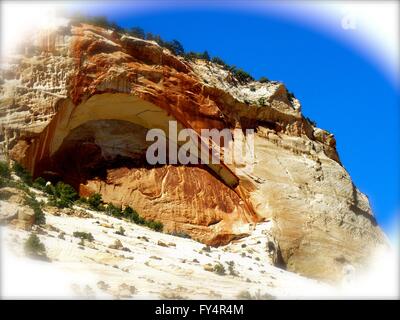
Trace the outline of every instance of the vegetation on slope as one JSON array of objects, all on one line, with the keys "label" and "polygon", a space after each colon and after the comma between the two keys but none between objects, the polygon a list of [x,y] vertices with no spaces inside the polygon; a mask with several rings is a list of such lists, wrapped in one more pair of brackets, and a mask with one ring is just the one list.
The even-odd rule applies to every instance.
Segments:
[{"label": "vegetation on slope", "polygon": [[92,194],[87,198],[79,198],[77,193],[73,187],[65,182],[59,181],[54,185],[47,181],[43,177],[39,177],[32,182],[32,177],[20,164],[15,163],[12,168],[15,174],[20,177],[20,182],[12,180],[11,170],[7,162],[0,161],[0,187],[13,187],[24,191],[27,195],[25,199],[25,204],[32,208],[35,214],[35,224],[46,224],[45,216],[42,210],[44,203],[37,201],[35,195],[29,188],[31,187],[44,192],[48,195],[49,200],[47,204],[59,208],[71,208],[75,205],[87,205],[90,209],[98,211],[103,211],[108,215],[121,219],[124,218],[136,224],[145,226],[155,231],[159,232],[163,232],[163,225],[160,221],[149,220],[140,216],[136,210],[128,206],[123,209],[112,204],[104,204],[101,195],[97,193]]},{"label": "vegetation on slope", "polygon": [[[186,52],[182,44],[178,40],[174,39],[170,41],[165,40],[159,35],[144,31],[141,27],[135,26],[127,28],[123,28],[116,23],[108,20],[106,16],[86,16],[79,14],[77,14],[70,17],[71,20],[71,24],[87,23],[104,28],[111,29],[117,32],[129,35],[138,38],[146,40],[154,41],[161,46],[170,50],[173,54],[181,56],[188,60],[194,60],[199,59],[212,62],[219,65],[232,73],[237,80],[241,83],[247,83],[256,80],[251,75],[242,69],[235,66],[227,64],[224,60],[219,57],[215,56],[211,58],[210,54],[206,50],[202,52],[196,52],[192,51]],[[266,82],[269,80],[265,77],[261,77],[259,82]]]}]

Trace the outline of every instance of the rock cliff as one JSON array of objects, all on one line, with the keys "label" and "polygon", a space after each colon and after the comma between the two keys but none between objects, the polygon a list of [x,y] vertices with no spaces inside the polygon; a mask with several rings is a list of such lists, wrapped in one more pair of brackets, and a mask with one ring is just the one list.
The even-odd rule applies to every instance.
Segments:
[{"label": "rock cliff", "polygon": [[[71,184],[84,196],[96,192],[101,193],[104,200],[119,205],[130,205],[146,218],[162,221],[167,232],[184,232],[200,242],[216,246],[250,235],[258,222],[270,221],[273,226],[268,236],[276,241],[280,264],[288,269],[309,277],[332,280],[340,279],[349,264],[356,269],[362,266],[374,248],[385,244],[386,240],[375,220],[366,196],[357,189],[340,162],[333,135],[312,125],[302,114],[300,102],[290,94],[282,83],[272,81],[241,83],[222,66],[201,60],[189,61],[174,55],[154,42],[135,38],[91,25],[81,24],[58,29],[55,33],[42,34],[23,46],[23,52],[8,58],[2,65],[0,107],[0,145],[2,155],[20,163],[36,177],[41,176],[53,181],[63,180]],[[145,151],[149,144],[145,139],[147,130],[153,128],[168,129],[168,120],[177,120],[180,128],[190,128],[199,133],[201,129],[242,129],[233,139],[247,141],[246,129],[254,129],[254,158],[247,158],[245,164],[184,165],[164,165],[150,166],[145,159]]]}]

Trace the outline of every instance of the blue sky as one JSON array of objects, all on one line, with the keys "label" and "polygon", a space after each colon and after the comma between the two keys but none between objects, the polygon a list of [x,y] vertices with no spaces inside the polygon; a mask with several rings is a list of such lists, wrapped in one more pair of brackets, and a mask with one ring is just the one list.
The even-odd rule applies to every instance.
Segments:
[{"label": "blue sky", "polygon": [[86,13],[104,15],[124,27],[138,26],[167,40],[177,39],[182,43],[186,50],[201,51],[207,50],[212,56],[219,56],[228,63],[242,68],[256,77],[265,76],[269,79],[283,81],[302,103],[304,115],[316,121],[319,127],[326,129],[335,134],[337,141],[337,147],[343,164],[350,174],[357,187],[368,196],[377,219],[384,229],[389,232],[393,226],[395,216],[399,214],[400,205],[399,196],[399,90],[380,69],[378,65],[333,35],[324,34],[321,30],[276,16],[236,9],[232,10],[195,8],[136,11],[121,5],[86,9]]}]

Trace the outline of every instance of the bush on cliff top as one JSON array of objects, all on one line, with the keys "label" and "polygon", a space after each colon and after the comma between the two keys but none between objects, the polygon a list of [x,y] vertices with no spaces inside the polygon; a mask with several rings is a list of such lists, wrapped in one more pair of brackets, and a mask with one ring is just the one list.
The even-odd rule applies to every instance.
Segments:
[{"label": "bush on cliff top", "polygon": [[206,51],[202,52],[202,53],[191,51],[184,55],[185,58],[189,60],[202,59],[200,60],[210,61],[210,56],[208,52]]},{"label": "bush on cliff top", "polygon": [[236,69],[236,67],[232,67],[231,71],[234,75],[237,80],[242,83],[247,83],[254,80],[254,79],[250,74],[246,72],[242,69]]},{"label": "bush on cliff top", "polygon": [[72,24],[76,24],[85,23],[104,28],[109,29],[110,29],[121,32],[125,30],[124,29],[114,22],[109,21],[107,17],[105,16],[91,16],[83,15],[79,13],[70,16],[70,23]]},{"label": "bush on cliff top", "polygon": [[[226,63],[219,57],[213,57],[212,59],[207,51],[199,52],[190,51],[186,53],[182,44],[178,40],[174,39],[170,41],[165,40],[159,35],[148,32],[146,33],[143,28],[136,26],[128,28],[124,28],[115,23],[110,21],[104,16],[85,16],[80,14],[76,14],[70,17],[72,24],[85,23],[105,28],[114,30],[118,32],[123,33],[139,38],[156,42],[161,46],[166,48],[176,55],[182,56],[189,60],[199,59],[212,62],[220,65],[225,69],[231,71],[240,83],[246,83],[255,79],[251,75],[241,69],[236,69],[236,66],[231,66]],[[264,78],[262,82],[266,82],[264,77]]]},{"label": "bush on cliff top", "polygon": [[313,120],[308,117],[305,117],[305,118],[313,127],[317,127],[317,125],[316,121]]},{"label": "bush on cliff top", "polygon": [[146,38],[144,30],[140,27],[132,27],[128,29],[127,32],[129,35],[137,38],[144,39]]},{"label": "bush on cliff top", "polygon": [[229,69],[229,65],[219,57],[216,56],[211,59],[211,60],[213,63],[218,64],[224,68],[225,69]]}]

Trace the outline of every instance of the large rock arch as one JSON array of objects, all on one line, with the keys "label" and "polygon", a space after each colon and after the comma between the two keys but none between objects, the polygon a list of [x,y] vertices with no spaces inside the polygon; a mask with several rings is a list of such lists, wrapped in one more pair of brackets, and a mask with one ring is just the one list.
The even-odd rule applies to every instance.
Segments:
[{"label": "large rock arch", "polygon": [[[59,103],[57,113],[48,126],[26,149],[21,161],[36,176],[54,177],[65,181],[75,186],[83,196],[95,192],[101,193],[105,201],[121,205],[130,205],[147,218],[163,221],[167,232],[186,232],[198,240],[211,244],[225,243],[235,238],[246,235],[252,222],[256,222],[256,216],[252,213],[237,186],[236,176],[224,164],[189,166],[171,165],[149,166],[146,162],[144,156],[149,143],[144,140],[148,129],[157,128],[164,130],[168,139],[168,123],[176,119],[164,110],[151,103],[132,95],[120,93],[101,93],[93,96],[76,106],[67,99]],[[178,121],[178,130],[184,127]]]}]

